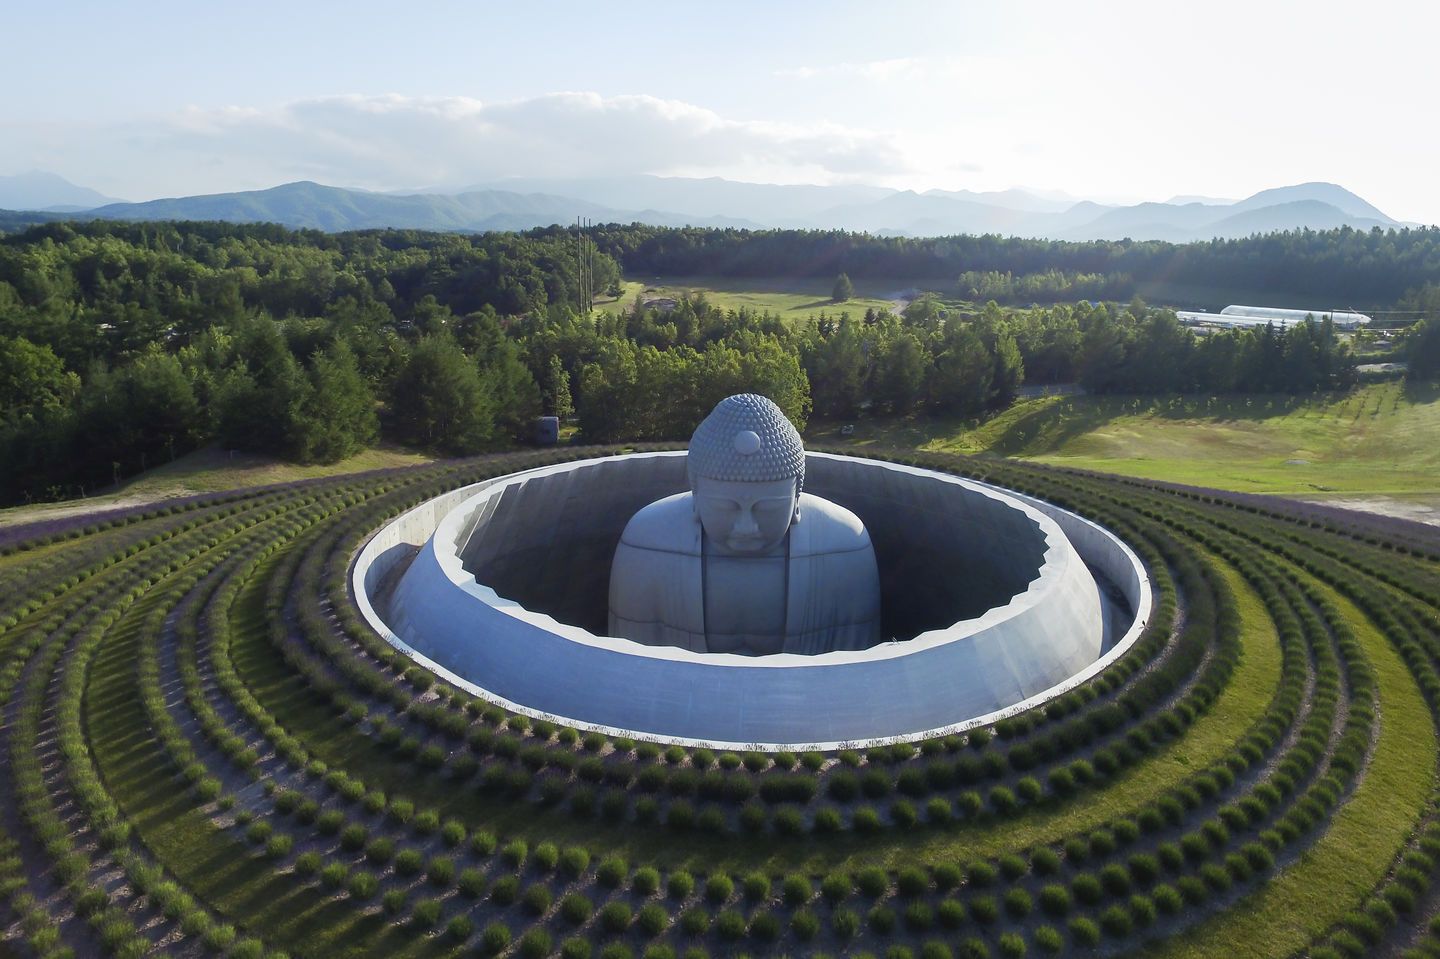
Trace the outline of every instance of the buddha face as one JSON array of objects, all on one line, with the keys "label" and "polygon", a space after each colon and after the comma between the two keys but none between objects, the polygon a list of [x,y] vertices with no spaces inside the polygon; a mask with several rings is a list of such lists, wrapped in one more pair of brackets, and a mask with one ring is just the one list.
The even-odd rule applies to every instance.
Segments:
[{"label": "buddha face", "polygon": [[791,524],[797,517],[798,495],[794,478],[763,482],[721,481],[695,476],[693,490],[695,509],[707,537],[721,552],[740,555],[765,553],[777,547],[783,540]]}]

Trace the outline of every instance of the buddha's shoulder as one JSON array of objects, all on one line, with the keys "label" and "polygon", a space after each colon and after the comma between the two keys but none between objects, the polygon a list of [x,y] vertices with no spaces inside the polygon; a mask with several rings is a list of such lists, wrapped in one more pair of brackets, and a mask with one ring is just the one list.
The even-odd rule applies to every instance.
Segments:
[{"label": "buddha's shoulder", "polygon": [[[800,501],[800,523],[794,528],[802,533],[793,545],[801,547],[800,554],[838,553],[872,549],[871,539],[863,523],[855,513],[831,501],[803,492]],[[792,549],[792,556],[798,552]]]},{"label": "buddha's shoulder", "polygon": [[627,523],[621,537],[621,545],[644,550],[658,550],[670,552],[698,553],[699,547],[698,525],[694,512],[691,492],[683,492],[652,502],[635,513]]}]

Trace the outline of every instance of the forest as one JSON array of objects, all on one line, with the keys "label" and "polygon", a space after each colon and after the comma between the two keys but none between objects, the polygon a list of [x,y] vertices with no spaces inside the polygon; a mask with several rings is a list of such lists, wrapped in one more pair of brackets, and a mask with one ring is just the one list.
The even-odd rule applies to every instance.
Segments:
[{"label": "forest", "polygon": [[[721,310],[697,295],[664,312],[639,306],[611,313],[578,311],[579,250],[574,234],[559,229],[477,235],[391,230],[336,234],[218,223],[50,223],[0,238],[0,503],[77,496],[209,443],[307,462],[335,462],[382,438],[444,454],[463,454],[527,440],[540,413],[574,418],[588,441],[681,439],[720,397],[745,390],[767,393],[803,428],[808,417],[847,418],[871,413],[976,416],[1011,403],[1022,384],[1078,383],[1094,392],[1310,391],[1346,388],[1355,378],[1349,349],[1327,322],[1198,336],[1167,311],[1106,296],[1019,311],[990,304],[963,314],[927,294],[900,313],[849,311],[839,302],[799,324],[765,313]],[[983,237],[908,242],[844,234],[671,230],[594,227],[590,288],[611,289],[627,271],[741,272],[760,263],[799,274],[920,275],[943,265],[958,285],[991,290],[1027,277],[1036,289],[1079,283],[1113,294],[1104,277],[1160,269],[1154,245],[1050,244]],[[1429,303],[1440,263],[1431,233],[1363,234],[1340,232],[1184,249],[1164,254],[1194,263],[1262,263],[1317,275],[1357,243],[1415,284],[1408,297]]]},{"label": "forest", "polygon": [[931,280],[968,274],[1007,273],[1017,278],[1055,273],[1067,276],[1070,283],[1059,289],[1040,283],[1042,291],[1058,299],[1130,299],[1141,282],[1161,282],[1216,289],[1271,289],[1298,291],[1359,308],[1392,304],[1407,291],[1440,281],[1440,227],[1361,231],[1346,227],[1331,231],[1302,230],[1188,244],[1133,240],[1072,242],[990,235],[928,238],[890,237],[834,231],[678,229],[614,225],[593,227],[590,233],[603,251],[620,261],[629,274],[681,275],[708,274],[735,277],[810,276],[830,278],[843,271],[853,279]]}]

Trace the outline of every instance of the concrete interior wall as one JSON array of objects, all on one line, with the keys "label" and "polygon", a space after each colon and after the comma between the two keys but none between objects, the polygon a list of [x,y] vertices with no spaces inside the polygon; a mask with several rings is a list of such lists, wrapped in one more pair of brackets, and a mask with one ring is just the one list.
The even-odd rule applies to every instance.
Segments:
[{"label": "concrete interior wall", "polygon": [[[856,512],[870,532],[881,573],[883,637],[904,639],[974,617],[1008,602],[1035,578],[1044,559],[1045,539],[1034,522],[1021,511],[1000,505],[981,493],[924,477],[909,476],[863,463],[812,456],[807,457],[806,490]],[[504,490],[465,524],[457,547],[465,569],[500,596],[601,636],[606,632],[609,576],[614,550],[628,518],[649,503],[688,488],[684,457],[609,459],[563,473],[540,475]]]}]

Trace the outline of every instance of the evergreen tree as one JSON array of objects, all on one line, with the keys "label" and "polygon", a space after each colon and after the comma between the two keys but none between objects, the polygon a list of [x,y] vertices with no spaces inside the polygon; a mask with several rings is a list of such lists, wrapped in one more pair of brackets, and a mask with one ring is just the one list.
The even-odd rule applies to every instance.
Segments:
[{"label": "evergreen tree", "polygon": [[378,423],[373,392],[361,374],[354,354],[343,341],[338,340],[325,350],[314,355],[309,373],[309,386],[291,410],[292,455],[300,462],[332,463],[356,454],[374,443],[378,435]]},{"label": "evergreen tree", "polygon": [[413,348],[391,387],[391,411],[400,437],[407,442],[453,454],[474,453],[481,449],[494,433],[494,401],[476,366],[448,333],[423,336]]},{"label": "evergreen tree", "polygon": [[1434,319],[1422,320],[1411,328],[1406,338],[1407,354],[1410,375],[1418,379],[1430,378],[1440,374],[1440,320]]},{"label": "evergreen tree", "polygon": [[846,273],[842,273],[837,276],[833,285],[831,298],[833,302],[844,302],[854,298],[854,288],[851,280]]},{"label": "evergreen tree", "polygon": [[907,330],[899,330],[887,341],[876,370],[873,389],[874,400],[889,412],[903,414],[912,411],[924,395],[929,356],[924,346],[914,334]]},{"label": "evergreen tree", "polygon": [[564,420],[573,415],[574,409],[568,374],[561,356],[552,354],[548,366],[548,388],[546,394],[546,407],[548,414]]},{"label": "evergreen tree", "polygon": [[973,416],[985,411],[990,401],[996,364],[979,335],[967,324],[951,324],[944,335],[942,351],[936,356],[927,387],[928,404],[937,412]]}]

